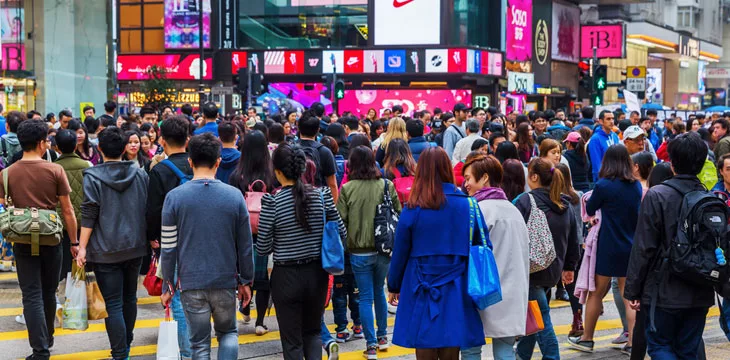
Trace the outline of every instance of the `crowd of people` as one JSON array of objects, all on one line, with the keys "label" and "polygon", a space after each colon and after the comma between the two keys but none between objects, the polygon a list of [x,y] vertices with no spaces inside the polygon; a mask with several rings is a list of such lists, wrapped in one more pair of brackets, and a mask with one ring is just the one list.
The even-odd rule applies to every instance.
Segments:
[{"label": "crowd of people", "polygon": [[[32,353],[27,359],[48,359],[54,342],[54,318],[60,308],[55,292],[73,264],[94,272],[109,315],[105,322],[113,359],[127,359],[134,336],[138,278],[157,263],[163,281],[161,300],[177,321],[181,358],[208,359],[211,351],[211,317],[219,345],[218,359],[236,359],[238,354],[236,311],[249,323],[255,306],[255,335],[269,333],[265,310],[275,306],[284,359],[321,359],[323,348],[330,359],[338,359],[340,343],[365,338],[364,358],[375,359],[392,344],[415,349],[417,359],[480,359],[485,338],[491,338],[494,359],[531,359],[537,342],[544,359],[560,359],[559,343],[550,314],[550,298],[569,301],[574,315],[567,343],[574,349],[593,353],[595,327],[604,309],[603,299],[610,289],[624,328],[614,341],[633,359],[692,359],[704,357],[702,334],[709,306],[714,305],[714,288],[656,268],[676,235],[683,194],[674,188],[710,189],[730,198],[730,114],[658,120],[656,111],[621,113],[584,108],[578,115],[555,110],[500,114],[495,107],[472,109],[460,103],[450,110],[418,111],[409,118],[399,104],[379,115],[373,108],[362,119],[349,112],[326,115],[324,105],[315,102],[307,111],[263,115],[250,108],[245,115],[222,116],[214,103],[206,103],[197,114],[189,104],[179,110],[143,108],[136,114],[115,117],[116,104],[109,100],[98,118],[90,106],[79,119],[66,109],[55,114],[9,112],[5,114],[0,154],[8,185],[0,190],[0,202],[6,207],[56,210],[64,225],[62,241],[33,252],[32,245],[3,242],[3,260],[13,260],[23,297],[23,315],[15,319],[27,325]],[[480,311],[467,292],[470,247],[482,241],[470,215],[477,211],[498,269],[502,301]],[[331,275],[323,267],[323,236],[338,234],[345,248],[344,272]],[[545,328],[528,333],[525,324],[530,300],[537,302]],[[333,337],[325,324],[324,309],[331,302],[336,326]],[[388,339],[388,313],[397,314],[392,339]],[[550,251],[532,252],[538,243]]]}]

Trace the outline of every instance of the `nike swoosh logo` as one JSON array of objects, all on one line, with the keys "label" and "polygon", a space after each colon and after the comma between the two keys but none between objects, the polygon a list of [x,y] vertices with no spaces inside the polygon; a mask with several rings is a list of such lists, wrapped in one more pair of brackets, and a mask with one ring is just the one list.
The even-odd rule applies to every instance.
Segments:
[{"label": "nike swoosh logo", "polygon": [[408,4],[414,1],[415,0],[393,0],[393,5],[395,8],[399,8]]}]

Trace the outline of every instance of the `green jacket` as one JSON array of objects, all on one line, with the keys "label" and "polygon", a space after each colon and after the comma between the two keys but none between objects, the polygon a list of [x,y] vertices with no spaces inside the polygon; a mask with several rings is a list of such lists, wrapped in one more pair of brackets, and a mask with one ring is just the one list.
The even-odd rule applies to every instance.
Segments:
[{"label": "green jacket", "polygon": [[[88,161],[81,159],[75,152],[70,154],[63,154],[54,162],[62,166],[66,174],[70,186],[72,190],[70,196],[77,222],[77,228],[80,229],[80,221],[81,219],[80,206],[83,200],[83,170],[91,166]],[[62,213],[59,202],[57,211],[62,220],[64,219]]]},{"label": "green jacket", "polygon": [[[374,219],[377,207],[383,200],[384,184],[382,179],[376,180],[350,180],[342,186],[337,203],[337,208],[347,229],[346,251],[352,253],[360,253],[375,252],[374,229]],[[389,190],[394,209],[397,213],[401,213],[401,205],[393,183],[389,180],[384,180],[388,182]]]}]

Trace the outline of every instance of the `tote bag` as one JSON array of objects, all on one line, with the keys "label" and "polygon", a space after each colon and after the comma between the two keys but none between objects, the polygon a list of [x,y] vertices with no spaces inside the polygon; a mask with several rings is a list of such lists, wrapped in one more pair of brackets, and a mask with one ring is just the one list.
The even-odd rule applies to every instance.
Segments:
[{"label": "tote bag", "polygon": [[78,330],[86,330],[88,327],[88,309],[85,274],[84,267],[80,268],[76,266],[76,262],[72,262],[72,271],[68,273],[65,295],[65,300],[62,313],[62,325],[63,329]]},{"label": "tote bag", "polygon": [[324,200],[323,193],[320,191],[320,196],[323,206],[323,214],[324,228],[323,233],[321,255],[322,265],[325,271],[333,275],[340,275],[344,274],[345,261],[344,256],[344,248],[340,236],[337,222],[328,222],[326,215],[326,206]]},{"label": "tote bag", "polygon": [[[481,217],[481,212],[475,199],[469,197],[470,213],[470,223],[469,242],[470,248],[468,268],[468,293],[476,305],[479,310],[483,310],[492,305],[496,304],[502,300],[501,288],[497,265],[492,250],[492,245],[486,236]],[[475,228],[475,223],[479,230],[482,245],[473,245],[473,235]]]}]

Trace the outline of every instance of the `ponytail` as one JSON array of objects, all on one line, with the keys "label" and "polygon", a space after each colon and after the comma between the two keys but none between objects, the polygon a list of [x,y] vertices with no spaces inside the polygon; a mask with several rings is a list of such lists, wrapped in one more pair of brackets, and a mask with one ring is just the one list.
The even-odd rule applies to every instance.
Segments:
[{"label": "ponytail", "polygon": [[586,147],[585,142],[581,137],[577,143],[573,143],[575,147],[575,152],[581,159],[585,161],[586,159]]},{"label": "ponytail", "polygon": [[296,182],[292,187],[292,195],[294,199],[295,207],[295,216],[299,225],[303,227],[307,232],[311,232],[311,227],[307,219],[307,214],[309,209],[308,202],[308,193],[312,190],[311,186],[306,185],[301,178],[297,178]]},{"label": "ponytail", "polygon": [[550,169],[552,173],[552,178],[550,184],[550,190],[549,192],[551,201],[557,206],[562,210],[565,206],[562,201],[562,192],[565,185],[565,180],[562,173],[554,167]]},{"label": "ponytail", "polygon": [[562,194],[565,183],[565,179],[560,170],[556,169],[550,161],[542,158],[534,158],[529,162],[528,171],[529,175],[537,175],[541,186],[549,189],[549,196],[552,202],[561,209],[566,208],[562,200]]}]

